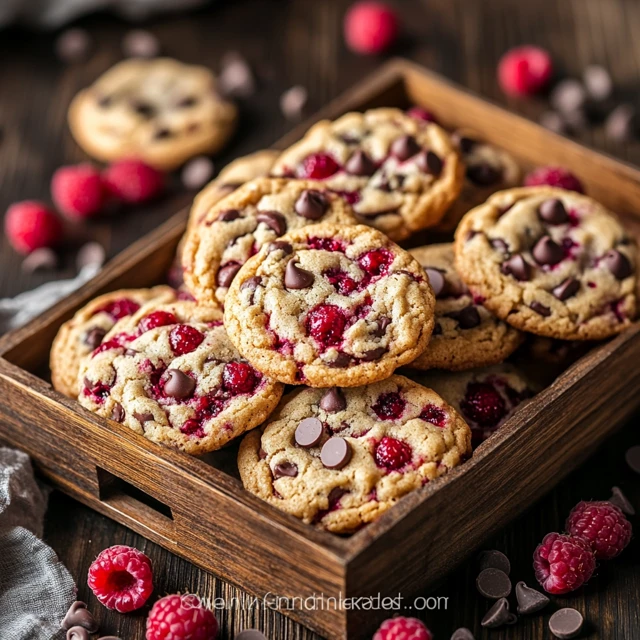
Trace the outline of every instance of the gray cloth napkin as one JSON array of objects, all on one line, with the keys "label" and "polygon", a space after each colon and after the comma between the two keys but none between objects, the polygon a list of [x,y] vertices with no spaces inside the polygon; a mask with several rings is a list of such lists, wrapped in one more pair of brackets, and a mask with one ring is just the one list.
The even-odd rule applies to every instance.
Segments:
[{"label": "gray cloth napkin", "polygon": [[0,448],[0,639],[5,640],[51,640],[61,638],[60,624],[72,602],[76,600],[76,588],[72,577],[51,548],[41,541],[47,499],[35,480],[29,457],[22,452],[6,448]]}]

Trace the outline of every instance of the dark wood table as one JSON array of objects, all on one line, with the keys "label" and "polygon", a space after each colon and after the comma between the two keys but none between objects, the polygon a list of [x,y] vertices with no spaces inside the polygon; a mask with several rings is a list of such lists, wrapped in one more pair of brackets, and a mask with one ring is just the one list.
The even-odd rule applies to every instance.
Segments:
[{"label": "dark wood table", "polygon": [[[407,33],[397,50],[485,96],[535,119],[544,109],[544,101],[521,103],[504,99],[498,88],[494,74],[499,55],[510,46],[531,42],[550,48],[562,73],[577,76],[588,63],[602,63],[611,70],[621,97],[637,99],[640,86],[640,4],[635,0],[538,0],[534,2],[455,0],[397,1]],[[298,83],[309,89],[309,113],[377,67],[379,59],[355,57],[346,50],[341,37],[341,20],[349,1],[310,0],[222,2],[189,15],[160,18],[148,26],[159,37],[165,54],[217,68],[222,55],[229,50],[240,50],[253,64],[261,82],[257,94],[242,104],[243,117],[238,135],[218,164],[271,143],[291,126],[279,112],[278,99],[282,91]],[[84,19],[79,24],[91,30],[95,48],[88,62],[67,66],[54,59],[52,35],[12,30],[2,33],[0,47],[0,211],[18,199],[49,197],[49,178],[58,166],[87,158],[71,138],[64,119],[72,95],[121,58],[120,40],[130,26],[101,14]],[[243,628],[258,627],[274,640],[318,638],[278,613],[240,601],[243,593],[61,494],[52,494],[45,535],[78,582],[79,593],[100,620],[103,631],[128,640],[143,638],[146,610],[125,617],[101,608],[86,586],[87,567],[102,549],[113,544],[132,544],[147,553],[154,563],[157,595],[187,590],[209,598],[237,598],[233,606],[218,610],[222,638],[231,638]],[[489,604],[474,591],[475,567],[470,560],[429,594],[448,599],[446,608],[415,613],[426,621],[439,640],[446,640],[457,626],[470,626],[477,638],[538,640],[551,637],[546,625],[550,612],[562,606],[575,606],[590,623],[583,637],[622,640],[640,639],[640,546],[636,541],[619,560],[603,565],[587,587],[568,597],[556,598],[546,614],[522,618],[517,627],[488,632],[478,624]],[[591,460],[487,545],[506,551],[513,563],[512,578],[534,584],[531,554],[545,533],[561,529],[568,510],[580,499],[606,499],[612,484],[619,484],[640,508],[640,479],[624,466],[624,448],[640,441],[635,421],[613,438]],[[112,256],[190,201],[192,194],[182,191],[176,183],[169,196],[160,203],[76,229],[77,242],[89,238],[98,239]],[[24,274],[20,260],[2,237],[0,257],[0,295],[11,296],[53,278],[75,275],[73,246],[66,253],[59,272]],[[640,142],[616,143],[606,140],[601,127],[583,132],[579,140],[630,161],[640,164]]]}]

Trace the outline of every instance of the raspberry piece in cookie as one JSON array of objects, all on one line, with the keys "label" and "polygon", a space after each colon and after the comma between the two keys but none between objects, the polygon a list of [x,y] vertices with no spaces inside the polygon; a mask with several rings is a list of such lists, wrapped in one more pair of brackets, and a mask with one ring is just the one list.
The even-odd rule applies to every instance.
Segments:
[{"label": "raspberry piece in cookie", "polygon": [[208,211],[199,223],[190,229],[182,255],[185,283],[200,303],[212,306],[222,306],[229,287],[243,264],[266,244],[273,242],[286,233],[320,222],[353,223],[355,219],[349,205],[335,193],[327,191],[321,183],[261,178],[247,183]]},{"label": "raspberry piece in cookie", "polygon": [[191,302],[177,302],[168,306],[146,305],[131,317],[121,320],[106,337],[102,345],[83,361],[79,377],[81,388],[79,400],[82,405],[100,415],[124,424],[152,441],[174,447],[196,455],[219,449],[232,439],[262,423],[276,406],[284,388],[257,371],[242,359],[229,340],[217,310],[198,306]]},{"label": "raspberry piece in cookie", "polygon": [[570,191],[548,187],[530,187],[504,191],[494,195],[484,204],[469,212],[458,227],[455,244],[456,268],[474,296],[484,298],[483,304],[497,316],[516,328],[539,335],[567,340],[598,340],[618,333],[632,325],[636,311],[636,246],[615,216],[593,199]]},{"label": "raspberry piece in cookie", "polygon": [[436,322],[431,340],[425,352],[408,365],[416,369],[434,369],[461,370],[496,364],[508,357],[522,342],[523,334],[495,317],[473,298],[455,270],[453,245],[448,243],[424,246],[409,251],[425,269],[436,298],[435,312]]},{"label": "raspberry piece in cookie", "polygon": [[285,151],[277,160],[272,170],[273,175],[306,179],[322,180],[326,187],[342,194],[352,205],[359,220],[377,228],[396,241],[406,238],[414,231],[436,224],[457,196],[462,186],[464,168],[457,152],[448,135],[435,123],[414,118],[396,109],[373,109],[363,113],[349,113],[333,122],[321,121],[311,128],[302,140]]},{"label": "raspberry piece in cookie", "polygon": [[[240,445],[238,467],[245,488],[272,505],[320,528],[337,533],[349,533],[376,519],[402,497],[462,463],[471,453],[469,428],[455,410],[433,391],[402,376],[395,375],[383,381],[359,387],[322,389],[302,388],[285,397],[274,414],[264,427],[247,434]],[[382,405],[392,407],[382,420],[379,416]]]},{"label": "raspberry piece in cookie", "polygon": [[426,347],[434,325],[434,296],[424,272],[416,260],[377,230],[359,225],[322,224],[303,228],[265,246],[241,268],[226,296],[225,323],[231,339],[243,355],[260,371],[282,382],[320,387],[335,386],[354,386],[387,378],[398,367],[416,358]]}]

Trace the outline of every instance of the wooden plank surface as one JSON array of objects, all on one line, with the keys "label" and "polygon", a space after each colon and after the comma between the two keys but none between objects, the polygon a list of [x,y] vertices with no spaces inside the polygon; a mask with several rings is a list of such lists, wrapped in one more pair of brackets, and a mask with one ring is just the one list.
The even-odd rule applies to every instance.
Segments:
[{"label": "wooden plank surface", "polygon": [[[638,98],[640,70],[640,41],[634,37],[640,27],[640,4],[635,0],[542,0],[520,4],[509,0],[447,0],[396,1],[408,33],[397,50],[477,92],[533,118],[545,108],[542,102],[521,103],[503,98],[495,81],[495,63],[506,47],[530,41],[551,48],[561,70],[575,76],[589,63],[601,63],[609,67],[623,96]],[[279,114],[278,97],[283,90],[300,82],[310,91],[309,112],[313,111],[376,67],[380,60],[359,58],[347,53],[340,35],[341,18],[349,1],[285,0],[222,2],[193,14],[159,19],[150,25],[167,54],[216,67],[224,51],[241,50],[257,68],[261,84],[256,96],[242,105],[243,117],[240,132],[220,162],[269,144],[292,126]],[[69,137],[64,115],[71,96],[121,57],[120,40],[128,27],[115,19],[97,15],[79,23],[91,29],[96,47],[88,63],[64,67],[52,55],[52,35],[9,31],[0,40],[0,130],[0,212],[13,200],[48,197],[48,180],[57,166],[86,158]],[[91,561],[103,547],[118,543],[133,544],[153,557],[159,594],[185,590],[228,600],[229,608],[218,612],[224,639],[245,627],[258,626],[273,640],[318,638],[279,614],[257,607],[235,590],[130,531],[55,493],[50,504],[46,536],[79,582],[80,592],[103,623],[102,630],[129,640],[143,638],[144,613],[125,617],[104,611],[87,592],[84,576]],[[560,529],[568,509],[580,498],[607,498],[610,485],[618,483],[640,504],[640,482],[623,467],[624,446],[639,443],[634,424],[609,442],[595,458],[496,538],[493,544],[511,555],[514,578],[533,581],[530,557],[536,544],[547,531]],[[577,606],[592,623],[584,637],[614,639],[640,638],[640,586],[638,541],[621,559],[602,567],[589,586],[574,596],[558,600],[559,605]],[[456,627],[464,624],[475,630],[477,638],[538,640],[550,636],[544,625],[548,615],[526,618],[514,629],[481,633],[478,623],[487,606],[473,588],[474,567],[469,562],[432,593],[449,599],[447,610],[418,613],[436,633],[437,640],[447,639]],[[169,197],[146,208],[90,224],[77,235],[99,239],[112,256],[188,202],[191,197],[176,186]],[[0,296],[13,295],[50,279],[52,274],[26,275],[3,237],[0,246]],[[607,142],[600,128],[582,134],[579,140],[640,165],[640,144]],[[59,277],[74,275],[73,252],[69,252]]]}]

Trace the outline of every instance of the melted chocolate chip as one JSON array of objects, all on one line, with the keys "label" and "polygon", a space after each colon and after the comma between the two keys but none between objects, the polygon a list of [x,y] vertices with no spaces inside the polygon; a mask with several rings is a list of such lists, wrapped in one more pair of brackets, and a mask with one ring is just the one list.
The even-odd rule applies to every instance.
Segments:
[{"label": "melted chocolate chip", "polygon": [[631,263],[627,257],[619,251],[612,249],[604,255],[601,261],[614,276],[617,280],[622,280],[631,275],[633,270]]},{"label": "melted chocolate chip", "polygon": [[531,267],[521,254],[515,254],[507,260],[502,263],[501,268],[501,272],[506,275],[511,275],[520,281],[528,281],[531,277]]},{"label": "melted chocolate chip", "polygon": [[351,362],[351,357],[347,354],[342,352],[338,352],[334,360],[326,362],[327,366],[334,368],[346,368]]},{"label": "melted chocolate chip", "polygon": [[237,219],[241,217],[240,211],[236,209],[232,209],[221,212],[216,220],[223,222],[229,222]]},{"label": "melted chocolate chip", "polygon": [[134,412],[133,414],[134,418],[140,422],[142,426],[143,425],[147,422],[152,421],[154,420],[154,416],[153,414],[148,412],[144,413]]},{"label": "melted chocolate chip", "polygon": [[548,605],[550,601],[549,598],[540,592],[527,586],[525,582],[521,581],[516,584],[515,590],[517,601],[517,612],[520,614],[525,615],[539,611]]},{"label": "melted chocolate chip", "polygon": [[293,463],[285,461],[277,464],[274,466],[273,473],[274,478],[277,479],[283,477],[296,477],[298,474],[298,467]]},{"label": "melted chocolate chip", "polygon": [[533,256],[538,264],[545,265],[555,265],[562,261],[564,257],[564,250],[549,236],[543,236],[535,245],[532,251]]},{"label": "melted chocolate chip", "polygon": [[553,295],[558,299],[562,301],[572,297],[577,293],[580,288],[580,282],[574,278],[568,278],[559,285],[555,287],[552,291]]},{"label": "melted chocolate chip", "polygon": [[547,223],[555,225],[567,223],[569,221],[569,217],[563,204],[559,199],[550,199],[541,203],[538,210],[539,217]]},{"label": "melted chocolate chip", "polygon": [[382,337],[386,332],[387,327],[391,324],[391,319],[383,315],[377,322],[377,328],[372,332],[374,336],[378,337]]},{"label": "melted chocolate chip", "polygon": [[258,454],[259,459],[262,460],[266,459],[267,458],[267,454],[265,450],[260,447]]},{"label": "melted chocolate chip", "polygon": [[304,190],[297,200],[294,207],[297,214],[304,218],[312,220],[317,220],[323,217],[329,206],[329,203],[326,196],[322,192],[315,190]]},{"label": "melted chocolate chip", "polygon": [[439,176],[443,168],[443,162],[438,155],[431,151],[424,151],[416,158],[416,164],[419,169],[424,172],[435,176]]},{"label": "melted chocolate chip", "polygon": [[92,633],[96,633],[99,627],[90,611],[87,610],[87,606],[84,602],[76,601],[71,606],[65,616],[61,624],[61,628],[65,631],[78,626],[83,628]]},{"label": "melted chocolate chip", "polygon": [[229,263],[219,268],[216,279],[218,286],[228,288],[237,274],[241,267],[241,265],[236,263]]},{"label": "melted chocolate chip", "polygon": [[314,417],[310,417],[302,420],[298,425],[295,432],[295,440],[296,444],[304,448],[311,448],[317,446],[320,442],[322,438],[324,430],[322,422],[318,419]]},{"label": "melted chocolate chip", "polygon": [[157,129],[154,135],[155,140],[156,139],[165,139],[171,137],[172,135],[171,131],[167,128],[160,128],[158,129]]},{"label": "melted chocolate chip", "polygon": [[314,281],[314,277],[312,273],[298,266],[294,258],[288,262],[285,271],[284,280],[284,284],[287,289],[299,290],[311,287]]},{"label": "melted chocolate chip", "polygon": [[321,462],[326,468],[336,470],[341,469],[348,464],[352,455],[352,449],[350,443],[343,438],[337,437],[331,437],[323,446],[321,452]]},{"label": "melted chocolate chip", "polygon": [[384,354],[388,352],[388,347],[378,347],[365,352],[361,357],[361,360],[365,362],[369,362],[377,360],[381,358]]},{"label": "melted chocolate chip", "polygon": [[154,107],[150,104],[143,102],[138,101],[132,104],[132,108],[140,115],[146,118],[150,118],[154,116],[155,112]]},{"label": "melted chocolate chip", "polygon": [[262,280],[260,276],[253,276],[243,282],[240,287],[240,290],[249,290],[253,292],[255,291],[257,287],[261,284]]},{"label": "melted chocolate chip", "polygon": [[106,334],[105,330],[99,327],[95,327],[90,329],[85,333],[83,337],[83,341],[87,346],[93,350],[97,348],[102,342]]},{"label": "melted chocolate chip", "polygon": [[477,141],[467,136],[455,136],[456,140],[461,152],[464,154],[469,154],[473,150],[477,143]]},{"label": "melted chocolate chip", "polygon": [[477,308],[473,305],[469,305],[461,310],[449,313],[447,316],[457,321],[460,328],[463,329],[470,329],[476,327],[482,322]]},{"label": "melted chocolate chip", "polygon": [[506,255],[509,255],[510,251],[509,247],[506,241],[501,238],[494,238],[489,240],[491,246],[495,249],[502,252]]},{"label": "melted chocolate chip", "polygon": [[376,166],[366,153],[361,150],[357,150],[348,160],[345,165],[345,168],[348,173],[358,176],[370,176],[374,174],[376,170]]},{"label": "melted chocolate chip", "polygon": [[392,144],[390,150],[392,155],[396,157],[399,161],[404,161],[417,154],[420,150],[420,146],[415,139],[409,135],[405,135],[395,140]]},{"label": "melted chocolate chip", "polygon": [[164,383],[163,390],[166,395],[173,398],[181,400],[190,397],[195,389],[196,385],[196,381],[188,375],[177,369],[170,369],[166,373],[167,377]]},{"label": "melted chocolate chip", "polygon": [[537,301],[535,301],[530,304],[530,308],[535,312],[544,317],[549,317],[551,314],[550,308]]},{"label": "melted chocolate chip", "polygon": [[334,507],[339,501],[343,496],[350,492],[342,487],[335,487],[331,489],[328,495],[328,501],[330,507]]},{"label": "melted chocolate chip", "polygon": [[443,291],[445,287],[445,279],[443,273],[439,269],[430,267],[426,267],[425,271],[427,275],[435,296],[438,297]]},{"label": "melted chocolate chip", "polygon": [[329,413],[335,413],[344,410],[346,407],[346,399],[343,392],[338,387],[334,387],[327,390],[322,397],[319,404],[320,408]]},{"label": "melted chocolate chip", "polygon": [[476,185],[481,186],[489,186],[494,185],[502,179],[502,172],[497,168],[486,162],[482,162],[468,167],[466,173],[467,178]]},{"label": "melted chocolate chip", "polygon": [[123,407],[120,403],[116,402],[112,410],[111,419],[117,422],[121,423],[125,416],[125,412]]},{"label": "melted chocolate chip", "polygon": [[257,221],[265,224],[276,233],[277,237],[283,235],[287,229],[287,223],[284,215],[277,211],[259,211],[256,217]]},{"label": "melted chocolate chip", "polygon": [[292,245],[284,241],[275,241],[270,243],[268,247],[268,253],[278,250],[283,251],[284,255],[289,255],[293,253],[293,249]]}]

